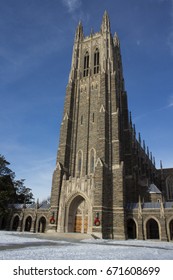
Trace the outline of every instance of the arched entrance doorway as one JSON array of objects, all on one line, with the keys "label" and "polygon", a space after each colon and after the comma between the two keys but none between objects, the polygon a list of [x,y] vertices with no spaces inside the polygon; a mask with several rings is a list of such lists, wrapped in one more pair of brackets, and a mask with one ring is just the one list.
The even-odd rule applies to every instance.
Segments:
[{"label": "arched entrance doorway", "polygon": [[128,239],[136,239],[136,224],[134,220],[133,219],[129,219],[127,222],[127,233]]},{"label": "arched entrance doorway", "polygon": [[25,222],[25,231],[29,231],[28,232],[31,230],[32,220],[31,216],[27,217],[27,218]]},{"label": "arched entrance doorway", "polygon": [[43,233],[45,232],[46,226],[46,221],[45,217],[41,217],[39,220],[38,227],[38,232]]},{"label": "arched entrance doorway", "polygon": [[19,224],[19,216],[17,216],[19,215],[15,216],[14,221],[13,219],[12,230],[17,231]]},{"label": "arched entrance doorway", "polygon": [[170,238],[170,240],[173,240],[173,220],[171,220],[169,224]]},{"label": "arched entrance doorway", "polygon": [[147,222],[146,226],[147,232],[147,239],[159,239],[159,229],[157,221],[154,219],[149,219]]},{"label": "arched entrance doorway", "polygon": [[80,195],[79,195],[73,199],[71,203],[69,208],[68,221],[68,232],[74,232],[83,233],[87,233],[88,229],[88,206],[86,200]]}]

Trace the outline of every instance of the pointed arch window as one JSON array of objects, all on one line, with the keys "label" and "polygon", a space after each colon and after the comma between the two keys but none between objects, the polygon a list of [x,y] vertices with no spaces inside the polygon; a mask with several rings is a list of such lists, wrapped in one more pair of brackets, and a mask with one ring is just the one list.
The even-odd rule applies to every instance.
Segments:
[{"label": "pointed arch window", "polygon": [[167,195],[167,199],[169,200],[173,200],[173,176],[169,176],[166,181],[166,185]]},{"label": "pointed arch window", "polygon": [[92,117],[92,122],[96,121],[95,120],[95,114],[93,112]]},{"label": "pointed arch window", "polygon": [[91,158],[90,167],[90,173],[94,173],[94,156],[92,154]]},{"label": "pointed arch window", "polygon": [[99,72],[99,52],[98,47],[95,51],[94,56],[94,74],[100,73]]},{"label": "pointed arch window", "polygon": [[83,161],[82,156],[82,151],[80,150],[77,155],[77,172],[78,176],[81,176],[82,170],[82,159]]},{"label": "pointed arch window", "polygon": [[95,152],[93,148],[90,152],[90,173],[94,173],[95,167]]},{"label": "pointed arch window", "polygon": [[81,173],[82,160],[81,156],[79,156],[78,161],[78,172]]},{"label": "pointed arch window", "polygon": [[89,54],[90,53],[86,52],[84,58],[84,69],[83,76],[86,77],[88,76],[89,72]]}]

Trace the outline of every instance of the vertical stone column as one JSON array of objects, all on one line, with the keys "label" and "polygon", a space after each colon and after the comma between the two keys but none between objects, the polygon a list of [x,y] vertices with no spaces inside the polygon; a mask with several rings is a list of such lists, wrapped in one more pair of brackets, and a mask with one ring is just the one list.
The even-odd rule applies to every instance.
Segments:
[{"label": "vertical stone column", "polygon": [[67,214],[66,212],[67,209],[65,203],[66,197],[66,193],[67,183],[72,184],[71,181],[72,180],[70,176],[69,181],[66,180],[66,176],[64,174],[63,178],[61,190],[59,202],[58,220],[57,227],[57,232],[68,232]]},{"label": "vertical stone column", "polygon": [[168,237],[166,227],[166,221],[164,217],[163,216],[160,220],[160,225],[161,229],[160,236],[161,234],[160,238],[161,236],[161,241],[168,241]]},{"label": "vertical stone column", "polygon": [[[97,236],[101,238],[103,237],[103,228],[102,209],[103,192],[104,184],[104,179],[103,181],[104,173],[104,166],[102,160],[99,158],[98,157],[96,164],[94,178],[95,185],[94,192],[94,200],[93,211],[92,232]],[[98,218],[98,223],[95,224],[94,221],[95,223],[96,215]]]},{"label": "vertical stone column", "polygon": [[62,183],[63,171],[61,164],[58,162],[55,170],[53,176],[52,184],[51,197],[51,203],[50,214],[50,218],[49,216],[50,223],[48,226],[48,231],[56,231],[58,223],[58,219],[59,203],[60,196]]},{"label": "vertical stone column", "polygon": [[25,221],[25,215],[23,213],[23,216],[21,226],[21,231],[23,232],[25,229],[25,223],[26,219]]},{"label": "vertical stone column", "polygon": [[141,217],[139,217],[138,222],[138,230],[137,239],[142,240],[144,240],[144,233],[143,222],[143,218]]},{"label": "vertical stone column", "polygon": [[160,208],[160,220],[161,231],[160,233],[162,242],[163,241],[168,241],[167,229],[166,224],[165,211],[163,201],[161,201]]},{"label": "vertical stone column", "polygon": [[20,231],[18,232],[23,231],[23,222],[24,218],[23,220],[24,216],[23,211],[22,211],[19,218],[19,223],[17,231]]},{"label": "vertical stone column", "polygon": [[124,199],[124,178],[123,173],[124,175],[124,169],[123,162],[120,163],[122,164],[114,166],[113,175],[113,238],[116,239],[126,239],[127,237],[125,222],[125,218]]},{"label": "vertical stone column", "polygon": [[36,216],[34,214],[33,216],[31,226],[30,232],[35,232],[35,227],[36,223],[35,225],[36,220]]}]

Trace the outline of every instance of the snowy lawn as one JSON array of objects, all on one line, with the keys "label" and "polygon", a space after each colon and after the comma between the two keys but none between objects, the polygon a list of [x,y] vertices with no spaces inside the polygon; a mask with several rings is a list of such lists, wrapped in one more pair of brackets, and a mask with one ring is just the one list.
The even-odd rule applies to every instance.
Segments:
[{"label": "snowy lawn", "polygon": [[115,260],[113,259],[122,260],[151,260],[173,260],[173,242],[146,241],[130,240],[125,241],[107,240],[101,240],[87,239],[77,242],[59,240],[55,241],[51,240],[35,238],[30,238],[27,233],[27,237],[22,233],[15,233],[2,231],[0,233],[0,260],[29,260],[27,259],[35,260],[75,260],[79,259],[84,260]]},{"label": "snowy lawn", "polygon": [[[37,238],[33,238],[33,234],[33,233],[14,232],[6,231],[0,231],[0,247],[2,246],[6,246],[12,244],[22,244],[44,242],[44,240],[41,239]],[[61,244],[61,242],[63,243],[66,241],[59,241]],[[57,242],[52,240],[51,240],[51,242]],[[28,237],[30,235],[32,238]],[[24,236],[25,234],[26,236],[26,237]],[[48,241],[49,240],[45,240],[46,241]]]}]

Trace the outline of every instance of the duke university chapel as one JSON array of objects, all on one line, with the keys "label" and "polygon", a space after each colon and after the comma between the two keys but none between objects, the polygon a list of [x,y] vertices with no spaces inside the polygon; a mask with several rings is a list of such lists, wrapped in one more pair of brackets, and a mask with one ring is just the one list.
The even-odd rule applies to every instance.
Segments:
[{"label": "duke university chapel", "polygon": [[60,129],[60,138],[57,155],[56,167],[53,174],[50,202],[45,202],[40,205],[36,204],[30,205],[13,205],[8,221],[0,220],[0,227],[12,230],[38,232],[77,232],[91,234],[98,238],[125,239],[157,239],[165,241],[173,240],[173,168],[163,168],[161,163],[160,169],[156,169],[154,157],[141,139],[140,134],[136,135],[135,127],[128,109],[127,94],[124,84],[123,70],[119,38],[116,33],[112,36],[109,17],[106,11],[102,19],[100,31],[96,33],[91,32],[89,36],[84,35],[82,23],[79,23],[76,30],[72,55],[72,60],[66,92],[63,117]]}]

